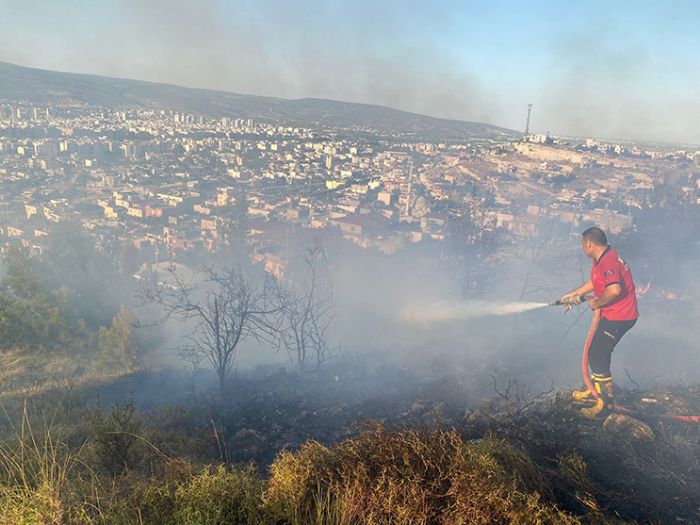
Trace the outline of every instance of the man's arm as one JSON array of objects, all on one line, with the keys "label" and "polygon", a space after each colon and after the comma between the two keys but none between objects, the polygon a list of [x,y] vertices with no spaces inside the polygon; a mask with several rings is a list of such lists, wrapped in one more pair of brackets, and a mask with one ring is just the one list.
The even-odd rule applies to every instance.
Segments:
[{"label": "man's arm", "polygon": [[622,291],[622,286],[618,283],[614,283],[607,286],[601,296],[597,298],[589,299],[589,306],[591,310],[595,310],[601,308],[610,304],[620,295]]},{"label": "man's arm", "polygon": [[564,295],[560,300],[564,301],[575,296],[583,295],[593,291],[594,289],[591,279],[589,280],[574,290]]}]

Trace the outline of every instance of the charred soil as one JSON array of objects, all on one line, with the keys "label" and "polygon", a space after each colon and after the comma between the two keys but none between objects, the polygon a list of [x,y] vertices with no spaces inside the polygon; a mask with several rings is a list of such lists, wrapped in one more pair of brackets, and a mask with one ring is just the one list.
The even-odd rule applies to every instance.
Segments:
[{"label": "charred soil", "polygon": [[[277,369],[236,375],[225,399],[207,391],[180,394],[180,403],[156,402],[173,377],[155,374],[138,374],[64,393],[45,391],[27,399],[6,399],[2,430],[0,497],[5,511],[0,523],[207,523],[372,524],[407,523],[700,523],[700,425],[665,419],[661,415],[696,412],[700,404],[699,386],[620,392],[617,398],[632,414],[606,421],[586,421],[564,391],[524,396],[525,390],[513,382],[496,387],[497,394],[476,402],[473,390],[454,376],[419,381],[397,369],[354,370],[347,367],[341,372],[292,373]],[[44,476],[55,468],[66,476]],[[132,401],[122,401],[129,390]]]}]

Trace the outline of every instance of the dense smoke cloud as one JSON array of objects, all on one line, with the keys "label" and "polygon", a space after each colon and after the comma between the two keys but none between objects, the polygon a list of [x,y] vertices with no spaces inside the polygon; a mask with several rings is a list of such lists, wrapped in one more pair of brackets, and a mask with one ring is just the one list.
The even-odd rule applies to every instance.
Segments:
[{"label": "dense smoke cloud", "polygon": [[[264,2],[251,5],[214,1],[137,2],[130,0],[122,3],[55,5],[38,2],[23,9],[11,4],[7,16],[16,18],[9,31],[0,34],[0,59],[37,67],[118,76],[245,93],[292,98],[314,97],[379,104],[436,116],[486,122],[517,129],[524,128],[526,103],[535,103],[531,130],[566,135],[700,142],[694,122],[700,117],[700,107],[695,98],[700,79],[674,47],[692,46],[692,38],[668,45],[651,40],[641,27],[638,12],[633,21],[622,20],[620,13],[594,18],[592,12],[566,11],[554,6],[545,20],[518,23],[510,11],[476,4],[466,8],[450,1],[428,6],[399,3],[372,3]],[[661,10],[659,31],[676,35],[684,32],[672,10]],[[56,28],[70,22],[70,34]],[[474,33],[485,23],[493,30]],[[526,31],[528,23],[540,28],[533,33]],[[521,38],[521,49],[511,48]]]},{"label": "dense smoke cloud", "polygon": [[622,43],[613,34],[618,30],[609,24],[591,26],[586,32],[568,35],[554,39],[551,44],[551,58],[545,87],[535,98],[539,129],[551,129],[555,134],[636,139],[653,139],[661,141],[684,140],[697,143],[700,137],[690,124],[700,118],[700,107],[694,95],[700,85],[697,78],[689,74],[680,87],[670,80],[678,71],[670,72],[668,62],[655,57],[653,51],[639,39],[631,36]]},{"label": "dense smoke cloud", "polygon": [[[452,23],[446,9],[429,9],[417,6],[407,13],[397,5],[354,4],[345,8],[312,2],[265,3],[253,8],[208,0],[202,2],[180,1],[126,2],[110,14],[113,18],[103,32],[90,28],[46,45],[53,48],[26,54],[8,38],[1,40],[4,52],[0,60],[16,61],[27,65],[172,83],[180,85],[288,98],[327,98],[355,102],[373,103],[442,117],[499,122],[498,107],[472,72],[458,68],[456,52],[415,30],[416,16],[422,17],[420,23],[442,29]],[[99,18],[93,8],[74,9],[77,18]]]},{"label": "dense smoke cloud", "polygon": [[[362,252],[344,254],[336,268],[336,298],[340,307],[339,329],[348,348],[363,352],[366,357],[377,362],[390,361],[420,374],[436,375],[463,374],[465,380],[489,378],[491,374],[510,377],[535,384],[544,384],[552,380],[561,388],[571,387],[580,381],[580,358],[591,316],[585,304],[564,315],[564,308],[544,308],[501,316],[509,301],[518,301],[524,289],[523,301],[539,303],[555,299],[588,279],[591,261],[583,255],[575,238],[569,243],[563,240],[550,244],[535,258],[510,258],[501,262],[494,261],[483,268],[482,278],[496,277],[488,292],[476,297],[464,297],[461,291],[459,268],[423,253],[392,257]],[[672,384],[682,380],[691,383],[699,378],[700,360],[694,349],[700,333],[692,319],[700,314],[697,306],[689,299],[698,287],[692,269],[698,257],[690,256],[679,265],[681,288],[674,288],[686,298],[675,301],[664,296],[665,280],[654,283],[639,300],[642,317],[635,328],[627,334],[614,353],[613,368],[618,383],[630,387],[633,380],[642,385]],[[663,262],[664,255],[634,254],[628,240],[629,261],[641,290]],[[532,240],[507,249],[511,255],[528,253]],[[404,317],[407,309],[415,314],[423,309],[426,318],[422,322]],[[448,316],[433,307],[448,304],[456,305]]]},{"label": "dense smoke cloud", "polygon": [[[380,104],[444,117],[499,121],[492,104],[485,104],[487,94],[474,75],[455,67],[454,53],[440,47],[438,43],[413,32],[405,14],[391,6],[363,4],[349,6],[345,9],[312,2],[263,6],[260,10],[240,16],[235,8],[222,13],[222,7],[213,1],[195,5],[186,1],[177,2],[130,3],[130,17],[136,21],[137,34],[149,34],[149,48],[158,54],[157,76],[179,84],[290,98],[325,98]],[[428,21],[438,27],[450,24],[448,13],[439,9],[430,11]],[[412,14],[417,15],[426,9],[419,8]]]}]

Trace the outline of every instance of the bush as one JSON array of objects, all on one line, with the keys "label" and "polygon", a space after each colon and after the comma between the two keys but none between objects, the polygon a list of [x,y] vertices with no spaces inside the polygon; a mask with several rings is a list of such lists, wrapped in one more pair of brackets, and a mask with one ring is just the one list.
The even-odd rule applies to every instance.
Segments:
[{"label": "bush", "polygon": [[[282,450],[270,468],[270,477],[264,499],[266,509],[275,520],[295,525],[307,523],[305,520],[316,512],[317,498],[327,486],[331,472],[335,469],[336,463],[334,459],[334,454],[331,450],[317,442],[309,441],[304,444],[296,454]],[[321,487],[322,483],[326,483],[326,487]]]},{"label": "bush", "polygon": [[131,496],[126,498],[118,498],[115,504],[106,513],[105,523],[109,525],[130,525],[136,523],[146,525],[253,525],[269,523],[263,515],[261,501],[264,483],[252,466],[227,468],[223,466],[205,468],[196,474],[192,474],[190,465],[183,462],[177,462],[177,472],[168,474],[169,478],[149,483],[137,482],[130,485]]},{"label": "bush", "polygon": [[141,429],[141,419],[136,411],[132,398],[124,406],[114,405],[108,415],[104,414],[98,400],[95,410],[88,411],[89,424],[92,436],[98,448],[99,458],[102,466],[114,475],[121,474],[127,467],[133,456],[132,450]]},{"label": "bush", "polygon": [[[427,524],[438,523],[447,525],[504,523],[523,524],[581,524],[581,518],[558,508],[550,488],[552,479],[524,454],[516,450],[505,441],[491,437],[466,443],[456,432],[441,430],[388,432],[378,425],[373,430],[343,442],[329,449],[317,443],[308,443],[297,453],[282,452],[271,467],[268,487],[263,498],[265,507],[277,523],[300,524],[375,525]],[[607,521],[594,510],[585,518],[600,524]],[[586,479],[580,479],[581,487],[588,483]],[[585,477],[585,470],[578,475]]]},{"label": "bush", "polygon": [[540,524],[544,523],[577,524],[580,520],[569,514],[561,511],[554,505],[548,482],[528,457],[512,448],[507,442],[493,438],[488,438],[475,443],[468,443],[459,447],[453,461],[449,494],[455,502],[446,513],[445,523],[458,524],[484,524],[499,523]]},{"label": "bush", "polygon": [[179,525],[253,525],[265,523],[261,512],[261,498],[263,490],[263,482],[252,466],[229,469],[220,466],[214,470],[206,469],[186,483],[178,486],[175,492],[175,522]]}]

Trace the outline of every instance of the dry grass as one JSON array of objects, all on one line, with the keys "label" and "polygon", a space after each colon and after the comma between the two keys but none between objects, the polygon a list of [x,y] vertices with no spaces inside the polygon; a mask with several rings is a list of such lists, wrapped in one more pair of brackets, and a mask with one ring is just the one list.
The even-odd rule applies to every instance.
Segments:
[{"label": "dry grass", "polygon": [[82,480],[86,472],[90,477],[90,470],[85,467],[80,458],[82,448],[76,451],[71,450],[63,443],[54,441],[50,427],[36,433],[32,427],[25,403],[21,422],[16,431],[16,438],[12,444],[0,445],[0,525],[36,524],[47,525],[60,525],[72,517],[82,516],[87,518],[82,504],[78,503],[69,486],[72,481]]},{"label": "dry grass", "polygon": [[[443,430],[388,432],[379,426],[330,449],[314,442],[308,443],[297,453],[282,452],[271,468],[271,475],[264,498],[266,508],[278,523],[301,524],[425,525],[438,523],[447,525],[508,523],[519,524],[575,524],[594,519],[594,523],[611,523],[599,514],[595,502],[590,503],[591,514],[581,517],[559,509],[549,488],[550,480],[524,455],[502,440],[491,437],[472,442],[464,442],[456,432]],[[585,469],[578,468],[571,482],[586,487]]]},{"label": "dry grass", "polygon": [[505,441],[492,435],[467,441],[454,430],[411,430],[389,431],[378,424],[330,448],[310,440],[298,452],[281,451],[271,467],[267,481],[251,466],[196,466],[184,459],[172,459],[159,452],[160,465],[148,475],[128,468],[118,475],[92,470],[84,463],[91,446],[72,448],[55,440],[50,429],[38,431],[32,428],[26,406],[14,440],[0,447],[0,525],[98,525],[384,525],[559,524],[566,525],[623,523],[611,517],[599,500],[602,490],[589,478],[588,466],[581,455],[573,451],[546,459],[546,467]]},{"label": "dry grass", "polygon": [[14,349],[0,353],[0,384],[2,388],[0,392],[0,400],[9,401],[55,392],[59,392],[79,389],[80,387],[110,382],[130,374],[129,371],[115,369],[109,372],[86,369],[85,364],[85,359],[56,352],[52,354],[40,353]]}]

